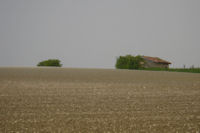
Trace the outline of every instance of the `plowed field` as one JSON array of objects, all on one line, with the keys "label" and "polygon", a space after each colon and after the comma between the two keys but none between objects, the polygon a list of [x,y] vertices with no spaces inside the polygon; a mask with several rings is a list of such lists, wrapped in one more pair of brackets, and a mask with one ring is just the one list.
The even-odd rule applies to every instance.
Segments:
[{"label": "plowed field", "polygon": [[200,133],[200,74],[169,72],[136,71],[126,70],[102,69],[86,69],[64,68],[10,68],[2,67],[0,70],[0,133],[15,132],[23,133],[34,132],[49,132],[60,133],[64,132],[85,133],[93,132],[102,133],[120,133],[145,133],[149,132],[154,133]]}]

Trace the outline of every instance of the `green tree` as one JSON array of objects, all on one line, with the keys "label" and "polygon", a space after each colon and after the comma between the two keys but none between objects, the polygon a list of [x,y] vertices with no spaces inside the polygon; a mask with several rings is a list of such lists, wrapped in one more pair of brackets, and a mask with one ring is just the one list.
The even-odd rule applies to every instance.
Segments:
[{"label": "green tree", "polygon": [[61,61],[57,59],[47,59],[49,60],[45,60],[38,63],[37,66],[47,66],[60,67],[63,65],[60,63]]},{"label": "green tree", "polygon": [[144,62],[144,59],[139,55],[137,56],[127,55],[125,56],[119,56],[117,59],[115,67],[118,69],[139,69],[143,67],[143,66],[141,62]]}]

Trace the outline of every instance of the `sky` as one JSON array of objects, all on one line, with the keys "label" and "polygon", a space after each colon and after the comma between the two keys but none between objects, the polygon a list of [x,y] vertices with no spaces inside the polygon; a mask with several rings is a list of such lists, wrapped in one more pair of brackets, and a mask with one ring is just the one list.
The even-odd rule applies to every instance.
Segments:
[{"label": "sky", "polygon": [[193,65],[200,68],[200,0],[0,0],[0,66],[36,66],[38,62],[48,59],[59,59],[64,67],[91,68],[114,68],[117,57],[121,55],[144,55],[148,56],[159,57],[173,63],[170,67],[183,67],[183,65],[190,67]]}]

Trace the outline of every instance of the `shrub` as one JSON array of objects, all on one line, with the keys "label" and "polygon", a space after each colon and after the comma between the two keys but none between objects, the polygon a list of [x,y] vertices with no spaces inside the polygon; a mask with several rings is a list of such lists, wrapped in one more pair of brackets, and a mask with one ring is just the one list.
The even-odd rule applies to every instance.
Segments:
[{"label": "shrub", "polygon": [[60,67],[63,65],[61,63],[60,65],[60,60],[56,59],[47,59],[49,60],[45,60],[38,63],[37,66],[47,66]]},{"label": "shrub", "polygon": [[118,69],[138,69],[143,68],[143,65],[140,63],[145,61],[144,60],[140,55],[137,56],[127,55],[125,56],[119,56],[117,59],[115,67]]}]

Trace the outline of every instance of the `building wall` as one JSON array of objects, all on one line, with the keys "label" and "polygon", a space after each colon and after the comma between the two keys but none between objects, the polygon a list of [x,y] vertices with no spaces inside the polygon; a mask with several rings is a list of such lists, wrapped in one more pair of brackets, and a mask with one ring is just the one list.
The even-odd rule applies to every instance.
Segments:
[{"label": "building wall", "polygon": [[147,68],[169,68],[169,65],[168,64],[156,63],[152,61],[148,60],[145,60],[144,67]]}]

